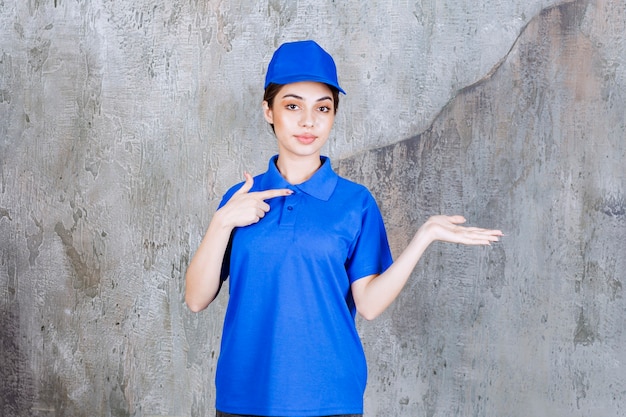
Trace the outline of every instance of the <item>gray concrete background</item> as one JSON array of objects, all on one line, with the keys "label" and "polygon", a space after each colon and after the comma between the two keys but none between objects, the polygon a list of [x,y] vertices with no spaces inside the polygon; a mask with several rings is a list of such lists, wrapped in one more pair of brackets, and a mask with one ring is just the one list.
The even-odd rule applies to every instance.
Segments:
[{"label": "gray concrete background", "polygon": [[394,252],[399,253],[417,227],[432,213],[462,213],[474,224],[502,227],[508,236],[490,249],[436,244],[429,249],[402,296],[379,320],[359,323],[371,376],[365,400],[367,416],[622,416],[626,414],[626,342],[623,288],[626,266],[626,7],[622,1],[405,2],[221,1],[145,2],[0,0],[0,415],[4,416],[212,416],[213,380],[226,295],[201,314],[190,313],[183,304],[183,274],[222,193],[247,170],[260,173],[276,146],[260,112],[264,68],[275,47],[284,41],[313,37],[335,56],[347,96],[342,98],[332,142],[326,151],[344,175],[369,185],[382,207]]}]

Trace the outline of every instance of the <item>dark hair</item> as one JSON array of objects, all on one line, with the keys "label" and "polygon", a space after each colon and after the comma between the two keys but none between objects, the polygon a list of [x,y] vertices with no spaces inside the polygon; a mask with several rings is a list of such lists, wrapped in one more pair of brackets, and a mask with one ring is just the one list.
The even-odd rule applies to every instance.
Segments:
[{"label": "dark hair", "polygon": [[[263,100],[268,103],[269,108],[273,108],[273,102],[280,89],[285,85],[281,84],[270,83],[265,90]],[[334,112],[336,114],[338,109],[339,103],[339,91],[336,87],[326,84],[330,88],[332,93]]]}]

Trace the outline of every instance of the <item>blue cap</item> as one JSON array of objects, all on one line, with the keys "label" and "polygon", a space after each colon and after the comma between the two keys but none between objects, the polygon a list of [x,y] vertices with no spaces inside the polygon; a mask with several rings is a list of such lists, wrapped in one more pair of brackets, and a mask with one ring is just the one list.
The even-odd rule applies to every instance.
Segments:
[{"label": "blue cap", "polygon": [[274,53],[272,58],[268,66],[264,89],[271,83],[282,85],[297,82],[308,81],[319,82],[327,84],[338,89],[341,93],[346,94],[344,90],[339,86],[338,81],[336,67],[332,56],[323,49],[315,42],[311,40],[292,42],[282,44]]}]

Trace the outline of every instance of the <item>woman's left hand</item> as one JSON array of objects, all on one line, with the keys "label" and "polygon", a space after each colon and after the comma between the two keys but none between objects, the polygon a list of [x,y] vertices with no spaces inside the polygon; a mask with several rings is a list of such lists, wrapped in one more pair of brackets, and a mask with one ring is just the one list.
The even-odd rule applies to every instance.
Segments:
[{"label": "woman's left hand", "polygon": [[435,241],[439,241],[469,245],[489,245],[493,242],[498,242],[500,237],[504,236],[500,230],[460,226],[467,221],[463,216],[457,215],[451,216],[437,215],[429,218],[421,227],[431,242]]}]

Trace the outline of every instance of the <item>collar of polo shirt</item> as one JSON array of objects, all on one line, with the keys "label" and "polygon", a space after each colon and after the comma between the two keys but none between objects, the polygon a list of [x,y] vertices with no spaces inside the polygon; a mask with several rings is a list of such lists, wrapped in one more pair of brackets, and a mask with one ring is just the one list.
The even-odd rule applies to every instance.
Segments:
[{"label": "collar of polo shirt", "polygon": [[260,189],[270,189],[287,188],[301,191],[313,197],[323,201],[328,201],[335,189],[338,181],[338,175],[332,170],[330,159],[325,156],[320,156],[322,164],[320,168],[315,172],[313,176],[303,183],[294,185],[288,183],[281,175],[276,165],[278,155],[274,155],[270,160],[267,174],[263,178],[263,182]]}]

